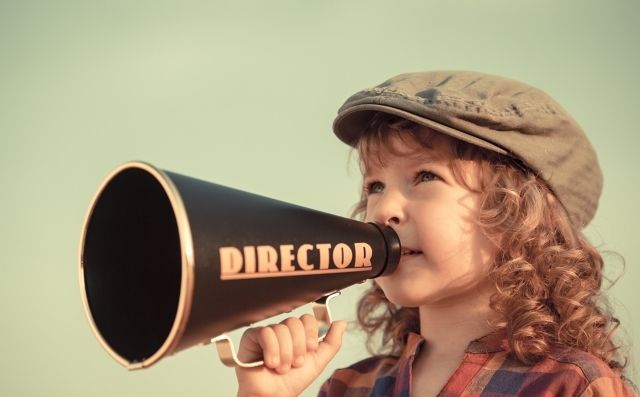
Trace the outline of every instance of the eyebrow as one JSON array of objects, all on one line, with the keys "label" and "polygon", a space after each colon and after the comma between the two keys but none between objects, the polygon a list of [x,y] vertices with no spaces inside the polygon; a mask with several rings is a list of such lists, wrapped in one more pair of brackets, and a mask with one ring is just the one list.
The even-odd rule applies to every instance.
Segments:
[{"label": "eyebrow", "polygon": [[[450,165],[448,160],[447,162],[447,157],[439,152],[433,151],[429,151],[432,153],[428,153],[424,151],[420,151],[416,153],[407,154],[407,158],[409,158],[410,164],[411,166],[415,166],[421,164],[428,164],[441,165],[449,167]],[[371,176],[371,170],[379,167],[384,168],[384,165],[379,166],[374,164],[373,165],[365,164],[364,168],[364,172],[362,173],[363,179]]]}]

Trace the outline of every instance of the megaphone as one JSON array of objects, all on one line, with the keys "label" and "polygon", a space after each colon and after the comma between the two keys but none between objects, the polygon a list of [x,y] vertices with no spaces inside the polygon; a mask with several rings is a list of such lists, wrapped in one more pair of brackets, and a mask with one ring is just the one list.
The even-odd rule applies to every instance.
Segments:
[{"label": "megaphone", "polygon": [[[400,258],[400,241],[392,229],[328,214],[163,170],[143,162],[129,162],[118,167],[106,177],[91,202],[83,227],[80,245],[79,272],[82,299],[92,330],[101,344],[114,359],[129,369],[146,368],[164,357],[192,346],[216,341],[223,342],[225,333],[324,298],[351,285],[393,272]],[[232,346],[221,344],[219,351],[226,351],[224,362],[228,364],[245,365],[237,360]]]}]

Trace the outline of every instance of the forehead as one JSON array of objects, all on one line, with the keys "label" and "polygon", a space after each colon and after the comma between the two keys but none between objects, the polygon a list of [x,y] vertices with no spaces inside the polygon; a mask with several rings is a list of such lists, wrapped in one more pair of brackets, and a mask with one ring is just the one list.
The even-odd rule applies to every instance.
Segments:
[{"label": "forehead", "polygon": [[441,134],[426,129],[411,131],[386,131],[386,133],[366,136],[362,138],[357,147],[361,162],[364,171],[371,168],[384,167],[388,162],[400,157],[409,161],[432,162],[442,162],[449,163],[454,159],[455,147],[452,139]]}]

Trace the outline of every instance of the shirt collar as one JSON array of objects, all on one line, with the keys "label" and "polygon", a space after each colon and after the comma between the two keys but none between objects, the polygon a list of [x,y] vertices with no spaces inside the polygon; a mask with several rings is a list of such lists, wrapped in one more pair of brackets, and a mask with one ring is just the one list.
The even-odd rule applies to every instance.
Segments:
[{"label": "shirt collar", "polygon": [[471,341],[466,350],[469,353],[477,353],[481,354],[501,352],[509,349],[508,339],[504,330],[498,330],[475,340]]},{"label": "shirt collar", "polygon": [[[498,330],[470,342],[465,351],[466,353],[479,354],[495,353],[497,352],[509,350],[508,340],[504,331],[505,330]],[[401,359],[407,359],[416,354],[424,341],[423,337],[416,333],[411,332],[408,336],[407,343]]]},{"label": "shirt collar", "polygon": [[[423,346],[425,341],[421,335],[414,333],[409,333],[404,351],[396,364],[398,372],[394,388],[394,396],[407,396],[410,394],[412,378],[412,366],[417,354]],[[487,354],[499,352],[508,349],[508,340],[504,331],[498,331],[486,335],[470,342],[466,350],[466,357],[470,357],[469,354]]]}]

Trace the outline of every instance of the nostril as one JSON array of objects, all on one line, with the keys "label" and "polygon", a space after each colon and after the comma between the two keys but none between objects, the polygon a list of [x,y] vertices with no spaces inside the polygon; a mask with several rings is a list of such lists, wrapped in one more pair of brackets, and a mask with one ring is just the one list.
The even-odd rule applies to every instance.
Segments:
[{"label": "nostril", "polygon": [[394,224],[399,224],[400,222],[398,217],[392,217],[387,220],[387,225]]}]

